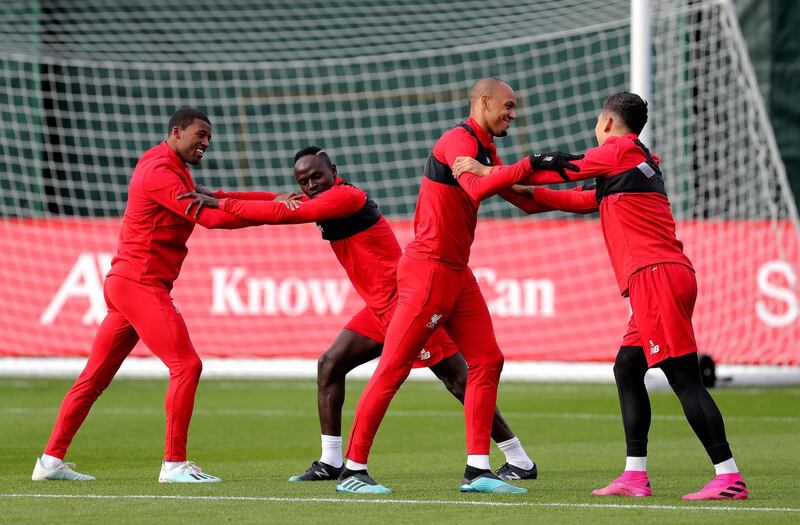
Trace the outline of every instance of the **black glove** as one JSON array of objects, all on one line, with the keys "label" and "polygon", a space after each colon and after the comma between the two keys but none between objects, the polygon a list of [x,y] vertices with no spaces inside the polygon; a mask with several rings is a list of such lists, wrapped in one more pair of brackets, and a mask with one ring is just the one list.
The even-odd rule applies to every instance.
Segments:
[{"label": "black glove", "polygon": [[536,154],[530,156],[530,162],[533,170],[537,170],[541,169],[548,170],[557,171],[565,181],[571,180],[565,173],[565,169],[576,172],[580,171],[579,167],[568,161],[581,159],[585,156],[583,154],[577,155],[557,151],[553,152]]}]

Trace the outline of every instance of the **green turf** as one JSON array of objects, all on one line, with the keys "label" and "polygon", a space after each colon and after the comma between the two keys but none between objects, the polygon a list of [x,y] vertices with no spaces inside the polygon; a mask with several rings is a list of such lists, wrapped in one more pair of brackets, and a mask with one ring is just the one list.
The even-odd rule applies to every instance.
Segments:
[{"label": "green turf", "polygon": [[[751,492],[751,499],[743,502],[687,504],[679,496],[699,488],[714,474],[704,451],[683,419],[678,402],[671,392],[651,392],[654,417],[650,438],[649,470],[655,497],[642,499],[592,497],[589,491],[610,481],[623,467],[624,446],[614,385],[503,383],[499,403],[512,427],[539,466],[540,479],[521,483],[531,491],[525,495],[464,495],[456,490],[465,466],[463,420],[458,405],[438,383],[408,382],[398,394],[377,437],[370,463],[370,474],[395,492],[387,496],[348,496],[335,494],[333,483],[289,483],[286,478],[303,470],[318,456],[319,440],[314,381],[201,381],[189,442],[190,458],[225,482],[211,485],[163,485],[156,482],[163,443],[162,403],[167,381],[115,381],[97,403],[75,439],[67,459],[99,479],[89,483],[30,482],[32,468],[47,439],[61,399],[70,382],[58,380],[0,379],[0,523],[346,523],[350,524],[403,523],[637,523],[797,523],[800,519],[799,481],[800,435],[800,388],[724,389],[712,392],[726,418],[728,435]],[[345,430],[349,427],[354,403],[364,383],[349,384],[345,413]],[[9,494],[69,495],[75,498],[13,497]],[[199,499],[135,498],[129,496],[193,496]],[[498,467],[504,459],[494,447],[491,464]],[[747,509],[729,512],[717,508]]]}]

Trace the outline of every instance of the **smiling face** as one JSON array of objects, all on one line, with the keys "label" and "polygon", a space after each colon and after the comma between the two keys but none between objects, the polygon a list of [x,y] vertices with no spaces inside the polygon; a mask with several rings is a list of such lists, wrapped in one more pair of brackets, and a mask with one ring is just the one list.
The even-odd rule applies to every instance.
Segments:
[{"label": "smiling face", "polygon": [[173,149],[184,162],[191,165],[197,165],[202,159],[210,143],[212,132],[211,124],[199,118],[193,121],[190,125],[183,129],[178,126],[172,127],[168,140]]},{"label": "smiling face", "polygon": [[511,123],[516,117],[515,111],[516,105],[516,97],[512,88],[505,84],[498,84],[491,92],[481,97],[481,103],[485,122],[488,132],[495,137],[503,137],[507,135]]},{"label": "smiling face", "polygon": [[321,155],[308,154],[301,157],[296,161],[294,168],[294,176],[303,193],[310,198],[312,198],[329,189],[335,184],[336,176],[336,166],[329,163],[328,159]]}]

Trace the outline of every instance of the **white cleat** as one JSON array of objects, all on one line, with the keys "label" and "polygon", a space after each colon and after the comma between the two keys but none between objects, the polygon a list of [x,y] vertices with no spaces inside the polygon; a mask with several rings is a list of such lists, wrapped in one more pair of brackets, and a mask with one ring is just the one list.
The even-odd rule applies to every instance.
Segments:
[{"label": "white cleat", "polygon": [[159,483],[202,483],[221,482],[220,478],[203,472],[200,467],[190,461],[186,461],[176,467],[168,471],[163,463],[159,477]]},{"label": "white cleat", "polygon": [[95,477],[77,472],[71,469],[76,465],[73,463],[62,463],[54,469],[45,468],[38,457],[31,478],[34,481],[44,481],[48,480],[65,481],[92,481],[96,479]]}]

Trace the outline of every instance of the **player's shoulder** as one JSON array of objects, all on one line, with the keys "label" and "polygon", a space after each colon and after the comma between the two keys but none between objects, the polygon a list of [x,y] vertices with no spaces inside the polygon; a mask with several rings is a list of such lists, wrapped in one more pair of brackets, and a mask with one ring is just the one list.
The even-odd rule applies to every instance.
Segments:
[{"label": "player's shoulder", "polygon": [[175,171],[177,168],[173,159],[165,148],[164,142],[145,151],[140,158],[137,164],[137,169],[142,168],[147,168],[151,169],[156,168],[167,167]]},{"label": "player's shoulder", "polygon": [[477,142],[477,138],[474,133],[468,128],[468,124],[463,122],[451,127],[443,132],[439,140],[448,139],[466,139]]},{"label": "player's shoulder", "polygon": [[357,186],[345,180],[342,180],[324,193],[323,195],[327,194],[327,199],[336,199],[342,201],[363,201],[367,199],[367,193]]},{"label": "player's shoulder", "polygon": [[611,149],[623,152],[633,150],[642,151],[642,149],[638,143],[637,145],[638,139],[634,134],[628,134],[621,136],[614,136],[608,137],[602,147],[602,148]]},{"label": "player's shoulder", "polygon": [[449,156],[447,153],[456,154],[472,155],[478,149],[478,140],[474,134],[465,127],[466,123],[462,123],[450,128],[443,133],[435,144],[433,150],[434,156],[441,160],[443,160]]},{"label": "player's shoulder", "polygon": [[366,192],[359,187],[352,183],[346,180],[342,180],[338,183],[329,189],[329,190],[341,193],[356,194],[365,194]]}]

